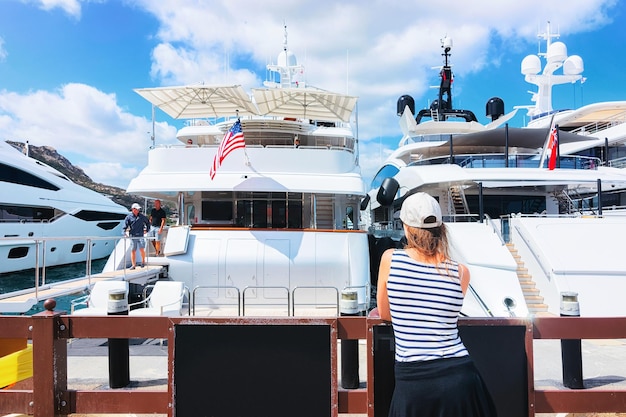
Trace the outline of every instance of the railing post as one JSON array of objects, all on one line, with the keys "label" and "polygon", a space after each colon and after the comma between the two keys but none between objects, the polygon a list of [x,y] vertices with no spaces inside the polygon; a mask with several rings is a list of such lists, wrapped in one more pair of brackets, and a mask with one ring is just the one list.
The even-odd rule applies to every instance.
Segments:
[{"label": "railing post", "polygon": [[32,336],[33,346],[33,400],[32,409],[35,417],[51,417],[69,414],[67,400],[64,396],[67,391],[67,340],[59,337],[61,332],[65,331],[65,325],[61,322],[60,317],[64,312],[57,312],[53,311],[56,306],[56,301],[48,299],[44,303],[45,311],[32,316],[33,320]]},{"label": "railing post", "polygon": [[[109,383],[110,388],[123,388],[129,385],[130,381],[129,362],[129,340],[118,338],[108,338],[108,345]],[[126,291],[122,290],[110,290],[107,308],[107,315],[128,315],[128,304]]]},{"label": "railing post", "polygon": [[[345,389],[354,389],[359,388],[360,383],[359,376],[359,354],[358,339],[343,339],[341,342],[341,386]],[[358,308],[358,294],[356,290],[343,290],[341,294],[340,311],[340,316],[360,316],[361,314]]]},{"label": "railing post", "polygon": [[[584,389],[582,371],[582,362],[581,339],[561,339],[562,366],[563,385],[572,389]],[[566,317],[580,317],[578,298],[578,294],[574,292],[561,292],[560,315]]]}]

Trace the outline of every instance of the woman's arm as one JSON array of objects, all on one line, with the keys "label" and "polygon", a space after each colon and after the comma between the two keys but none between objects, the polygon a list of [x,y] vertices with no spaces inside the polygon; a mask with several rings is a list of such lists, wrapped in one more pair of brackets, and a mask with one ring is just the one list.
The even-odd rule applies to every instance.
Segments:
[{"label": "woman's arm", "polygon": [[379,269],[377,287],[377,307],[381,319],[387,321],[391,321],[391,316],[388,295],[387,288],[387,284],[390,271],[391,257],[394,249],[388,249],[382,255]]},{"label": "woman's arm", "polygon": [[465,265],[461,264],[458,265],[459,269],[459,275],[462,291],[465,296],[465,294],[469,285],[470,279],[470,273],[468,269]]}]

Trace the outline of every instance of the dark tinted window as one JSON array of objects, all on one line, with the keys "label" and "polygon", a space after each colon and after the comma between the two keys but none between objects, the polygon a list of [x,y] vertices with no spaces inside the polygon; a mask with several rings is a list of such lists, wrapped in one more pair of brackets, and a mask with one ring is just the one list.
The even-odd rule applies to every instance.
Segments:
[{"label": "dark tinted window", "polygon": [[82,220],[89,221],[97,221],[116,220],[120,220],[120,221],[125,219],[126,215],[121,213],[116,213],[97,211],[86,210],[82,210],[74,215],[74,216]]},{"label": "dark tinted window", "polygon": [[41,178],[20,169],[0,163],[0,181],[34,187],[56,191],[60,188]]}]

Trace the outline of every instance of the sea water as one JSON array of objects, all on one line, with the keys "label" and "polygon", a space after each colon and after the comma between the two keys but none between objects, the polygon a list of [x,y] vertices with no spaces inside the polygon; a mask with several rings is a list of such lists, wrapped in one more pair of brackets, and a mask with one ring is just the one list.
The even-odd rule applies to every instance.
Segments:
[{"label": "sea water", "polygon": [[[36,272],[34,268],[33,269],[10,273],[0,274],[0,294],[35,287]],[[61,266],[46,267],[45,272],[45,283],[48,284],[65,280],[83,277],[87,275],[86,262],[80,262]],[[54,310],[70,312],[71,300],[85,294],[80,293],[73,295],[63,296],[55,298],[57,304]],[[96,274],[101,272],[106,262],[107,258],[91,261],[91,273]],[[41,301],[25,314],[30,315],[35,314],[44,310],[43,301]],[[42,271],[40,270],[39,278],[41,286],[43,280]]]}]

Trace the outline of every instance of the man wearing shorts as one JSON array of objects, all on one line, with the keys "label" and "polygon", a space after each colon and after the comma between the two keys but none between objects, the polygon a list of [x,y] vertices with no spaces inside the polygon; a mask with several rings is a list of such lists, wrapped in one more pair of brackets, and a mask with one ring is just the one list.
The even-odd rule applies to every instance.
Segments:
[{"label": "man wearing shorts", "polygon": [[161,242],[163,229],[166,221],[166,213],[161,206],[161,201],[157,199],[154,202],[154,207],[151,211],[150,218],[149,217],[151,226],[148,235],[149,237],[153,238],[152,243],[155,249],[156,256],[161,256]]},{"label": "man wearing shorts", "polygon": [[147,217],[141,213],[141,206],[137,203],[133,203],[131,207],[131,213],[126,216],[124,229],[128,237],[131,237],[131,261],[132,265],[131,269],[136,269],[136,250],[139,249],[141,255],[142,261],[139,266],[141,267],[146,264],[145,243],[144,235],[150,227],[150,223]]}]

